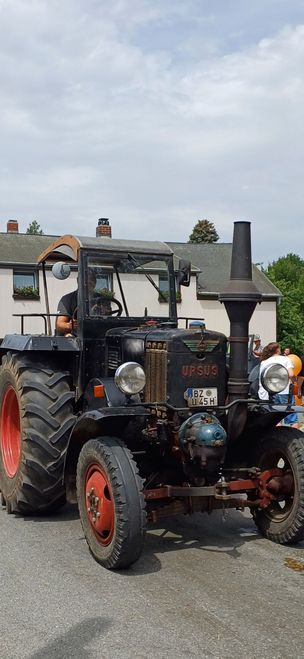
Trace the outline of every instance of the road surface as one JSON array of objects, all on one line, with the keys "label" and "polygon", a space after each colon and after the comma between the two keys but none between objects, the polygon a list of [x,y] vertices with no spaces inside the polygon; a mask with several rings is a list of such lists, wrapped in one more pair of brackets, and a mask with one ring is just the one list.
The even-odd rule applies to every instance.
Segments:
[{"label": "road surface", "polygon": [[290,548],[273,544],[259,536],[249,515],[234,511],[229,512],[225,521],[219,511],[210,516],[179,517],[149,528],[144,553],[136,565],[124,572],[109,572],[98,565],[89,553],[75,508],[67,507],[56,517],[23,519],[0,510],[1,552],[1,596],[0,659],[117,659],[242,658],[304,658],[304,571],[296,571],[285,565],[286,559],[295,558],[301,566],[304,559],[304,543]]}]

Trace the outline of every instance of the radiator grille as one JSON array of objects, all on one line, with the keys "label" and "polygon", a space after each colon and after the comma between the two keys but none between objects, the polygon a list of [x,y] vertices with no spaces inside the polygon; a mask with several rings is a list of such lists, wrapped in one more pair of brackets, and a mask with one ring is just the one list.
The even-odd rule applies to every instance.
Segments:
[{"label": "radiator grille", "polygon": [[167,358],[168,356],[166,343],[162,342],[148,342],[146,346],[145,362],[146,384],[144,395],[145,397],[145,402],[167,402]]},{"label": "radiator grille", "polygon": [[115,370],[120,366],[121,362],[120,350],[118,348],[114,347],[109,347],[108,352],[108,370],[110,371]]}]

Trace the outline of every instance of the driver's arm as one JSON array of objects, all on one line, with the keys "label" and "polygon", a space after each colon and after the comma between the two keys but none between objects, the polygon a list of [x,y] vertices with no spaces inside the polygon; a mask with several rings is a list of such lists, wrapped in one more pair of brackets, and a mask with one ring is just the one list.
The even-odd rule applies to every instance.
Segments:
[{"label": "driver's arm", "polygon": [[60,299],[57,312],[59,314],[56,319],[56,332],[60,335],[70,335],[75,330],[77,326],[77,322],[74,316],[77,308],[77,291],[67,294]]},{"label": "driver's arm", "polygon": [[63,315],[62,316],[58,316],[56,319],[56,330],[58,334],[62,335],[71,334],[72,330],[75,328],[75,324],[69,316]]}]

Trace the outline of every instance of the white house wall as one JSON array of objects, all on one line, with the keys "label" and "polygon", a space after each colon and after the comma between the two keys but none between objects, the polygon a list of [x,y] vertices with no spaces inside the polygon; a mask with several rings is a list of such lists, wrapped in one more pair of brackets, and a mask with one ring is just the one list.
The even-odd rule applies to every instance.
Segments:
[{"label": "white house wall", "polygon": [[190,287],[181,287],[181,303],[177,303],[177,312],[179,319],[179,327],[186,327],[186,322],[182,317],[204,319],[204,308],[200,301],[196,299],[196,276],[192,276],[191,278]]},{"label": "white house wall", "polygon": [[[13,273],[12,269],[0,269],[0,302],[1,308],[0,331],[0,338],[2,338],[7,334],[20,333],[21,322],[19,317],[14,317],[13,314],[44,313],[46,312],[42,272],[39,272],[39,282],[40,300],[15,300],[13,297]],[[48,287],[51,313],[56,313],[58,302],[61,296],[75,289],[77,286],[76,280],[77,274],[73,272],[69,279],[61,281],[56,280],[50,271],[46,272]],[[44,323],[42,318],[24,318],[24,332],[36,334],[44,333]],[[52,321],[52,328],[54,328],[54,318]]]},{"label": "white house wall", "polygon": [[[0,337],[13,333],[20,333],[20,318],[16,318],[12,314],[29,313],[44,313],[46,310],[42,274],[40,270],[39,275],[40,300],[14,300],[13,295],[13,270],[8,268],[0,270],[0,302],[1,308]],[[196,300],[196,277],[193,276],[189,287],[181,287],[182,302],[177,304],[177,311],[179,319],[179,327],[185,327],[185,321],[181,317],[194,318],[204,318],[207,328],[222,332],[229,336],[229,322],[224,306],[216,300]],[[129,310],[131,315],[143,316],[146,307],[149,316],[157,315],[164,316],[167,312],[167,304],[159,303],[157,294],[145,277],[136,278],[136,282],[128,277],[129,287],[132,291],[132,304]],[[257,305],[250,324],[249,332],[261,334],[262,343],[265,344],[276,339],[276,304],[274,300]],[[50,270],[46,272],[51,313],[56,313],[59,299],[65,294],[77,288],[77,273],[73,271],[67,280],[60,281],[54,278]],[[44,333],[44,327],[42,318],[26,318],[24,322],[24,329],[26,333]],[[118,286],[114,279],[114,287],[116,298],[121,301]],[[154,281],[158,285],[158,276],[153,276]],[[51,326],[54,330],[55,321],[53,318]],[[124,284],[124,275],[120,276]]]},{"label": "white house wall", "polygon": [[250,333],[255,334],[260,334],[262,345],[266,345],[270,342],[276,341],[277,337],[277,326],[276,317],[277,319],[276,305],[276,301],[268,301],[257,305],[250,324]]},{"label": "white house wall", "polygon": [[[185,320],[180,319],[183,317],[204,319],[207,328],[222,332],[227,336],[230,334],[230,327],[229,320],[224,305],[215,299],[196,300],[196,284],[194,276],[189,288],[181,287],[182,298],[182,302],[177,305],[179,319],[179,327],[185,327]],[[249,325],[249,334],[260,334],[263,346],[276,339],[276,301],[266,301],[257,305],[254,312]]]},{"label": "white house wall", "polygon": [[[195,315],[204,319],[207,328],[222,332],[228,337],[230,333],[230,326],[228,317],[224,305],[214,299],[207,299],[203,300],[197,300],[190,306],[178,305],[182,310],[177,312],[179,316],[184,316]],[[249,334],[258,334],[261,336],[262,344],[265,345],[270,342],[276,340],[276,301],[267,301],[257,305],[251,319],[249,326]],[[183,326],[184,321],[180,321],[178,325]],[[196,309],[196,314],[193,313]]]}]

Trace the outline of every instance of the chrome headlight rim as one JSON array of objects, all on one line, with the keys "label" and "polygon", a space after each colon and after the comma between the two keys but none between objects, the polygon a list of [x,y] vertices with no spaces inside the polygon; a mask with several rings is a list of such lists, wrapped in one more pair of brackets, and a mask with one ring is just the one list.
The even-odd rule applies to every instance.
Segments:
[{"label": "chrome headlight rim", "polygon": [[115,384],[121,392],[125,394],[130,396],[138,394],[142,392],[144,388],[146,383],[146,379],[144,370],[142,366],[136,362],[131,361],[129,362],[125,362],[118,367],[116,371],[114,376],[114,380]]},{"label": "chrome headlight rim", "polygon": [[261,373],[261,383],[264,388],[268,393],[272,394],[281,393],[288,385],[289,381],[289,377],[288,370],[281,364],[271,364]]}]

